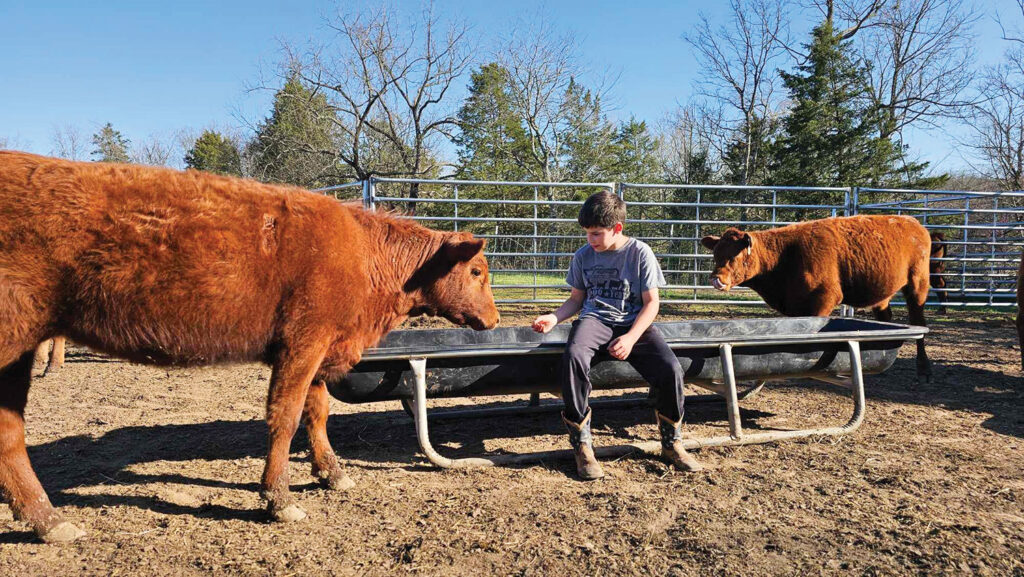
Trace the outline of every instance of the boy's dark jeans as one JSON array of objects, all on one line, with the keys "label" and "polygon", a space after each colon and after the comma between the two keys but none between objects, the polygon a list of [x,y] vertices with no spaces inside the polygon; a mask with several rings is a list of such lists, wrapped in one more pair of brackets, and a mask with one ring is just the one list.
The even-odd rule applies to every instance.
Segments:
[{"label": "boy's dark jeans", "polygon": [[[588,410],[588,402],[592,387],[589,376],[591,362],[597,351],[606,352],[608,343],[629,331],[630,326],[609,326],[594,318],[588,317],[574,321],[559,371],[559,379],[565,404],[565,417],[576,423],[581,423]],[[678,360],[665,341],[660,331],[653,324],[641,336],[626,359],[651,386],[654,393],[655,407],[661,414],[677,423],[684,415],[684,373]]]}]

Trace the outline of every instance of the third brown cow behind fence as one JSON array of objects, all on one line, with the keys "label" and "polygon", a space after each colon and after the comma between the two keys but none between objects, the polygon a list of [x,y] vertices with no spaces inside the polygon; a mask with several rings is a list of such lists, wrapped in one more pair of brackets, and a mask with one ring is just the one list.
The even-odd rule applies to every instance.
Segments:
[{"label": "third brown cow behind fence", "polygon": [[[720,236],[705,236],[701,243],[714,253],[712,283],[715,288],[727,291],[735,286],[749,287],[759,294],[769,306],[787,316],[827,316],[840,304],[861,308],[871,308],[879,320],[891,320],[890,300],[901,288],[906,298],[910,323],[925,327],[923,308],[929,289],[930,236],[927,230],[914,218],[903,216],[854,216],[819,220],[795,224],[765,231],[746,232],[730,227]],[[918,340],[917,370],[920,379],[929,379],[932,371],[922,341]]]},{"label": "third brown cow behind fence", "polygon": [[411,314],[436,314],[478,329],[492,328],[498,321],[481,240],[464,233],[441,233],[389,215],[375,214],[303,190],[199,173],[104,163],[78,163],[0,150],[0,497],[46,541],[66,541],[83,534],[51,505],[30,464],[24,441],[24,416],[36,347],[46,339],[63,335],[89,348],[138,362],[162,365],[202,365],[220,362],[263,361],[272,367],[267,403],[269,449],[261,485],[271,515],[281,521],[298,520],[305,515],[290,496],[287,469],[290,442],[301,420],[306,423],[314,471],[331,489],[351,486],[325,435],[328,406],[326,383],[342,377],[381,336]]}]

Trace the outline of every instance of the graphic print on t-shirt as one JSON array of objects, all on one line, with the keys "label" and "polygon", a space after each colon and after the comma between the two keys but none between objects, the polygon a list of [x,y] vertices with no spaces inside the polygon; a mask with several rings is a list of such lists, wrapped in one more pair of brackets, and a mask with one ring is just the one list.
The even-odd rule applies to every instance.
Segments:
[{"label": "graphic print on t-shirt", "polygon": [[588,299],[605,298],[619,300],[624,300],[629,294],[630,289],[628,280],[622,279],[619,269],[599,266],[584,270],[584,274],[588,282]]}]

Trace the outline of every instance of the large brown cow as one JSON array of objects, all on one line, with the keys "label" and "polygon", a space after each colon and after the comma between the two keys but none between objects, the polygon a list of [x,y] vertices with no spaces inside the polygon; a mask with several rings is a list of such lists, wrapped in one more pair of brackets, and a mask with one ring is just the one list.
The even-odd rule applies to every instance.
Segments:
[{"label": "large brown cow", "polygon": [[162,365],[201,365],[224,362],[263,361],[272,367],[267,406],[269,449],[261,486],[270,513],[276,520],[295,521],[306,516],[290,496],[287,469],[290,442],[302,418],[309,434],[314,473],[333,489],[351,486],[325,435],[329,400],[325,383],[341,378],[360,358],[362,351],[409,315],[436,314],[477,329],[492,328],[498,321],[481,240],[465,233],[438,233],[401,218],[370,212],[291,187],[276,186],[195,172],[101,163],[78,163],[0,150],[0,419],[0,492],[17,518],[27,521],[44,541],[72,540],[83,534],[52,507],[30,464],[24,442],[24,414],[35,348],[44,340],[61,334],[89,348],[137,362]]},{"label": "large brown cow", "polygon": [[947,248],[943,232],[930,232],[931,244],[929,265],[930,279],[930,286],[934,289],[943,289],[935,291],[936,299],[940,304],[936,311],[941,314],[946,314],[947,310],[945,304],[947,299],[947,295],[945,290],[946,286],[944,275],[946,268],[946,263],[945,259],[947,254]]},{"label": "large brown cow", "polygon": [[[735,286],[749,287],[759,294],[769,306],[787,316],[828,316],[838,304],[872,309],[879,320],[891,320],[890,300],[898,290],[904,289],[911,324],[925,326],[923,307],[929,288],[929,266],[930,240],[928,231],[911,216],[855,216],[798,223],[766,231],[746,232],[730,227],[720,236],[705,236],[701,243],[714,253],[713,287],[726,291]],[[930,378],[931,370],[922,340],[918,340],[917,367],[919,378]]]}]

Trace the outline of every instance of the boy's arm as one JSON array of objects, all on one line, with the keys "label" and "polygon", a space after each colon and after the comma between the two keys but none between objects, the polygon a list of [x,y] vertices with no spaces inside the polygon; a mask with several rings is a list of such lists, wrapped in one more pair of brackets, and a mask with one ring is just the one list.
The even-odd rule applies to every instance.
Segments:
[{"label": "boy's arm", "polygon": [[571,286],[571,293],[568,299],[554,312],[537,317],[532,323],[532,327],[535,331],[545,333],[549,332],[553,327],[564,320],[573,316],[582,308],[587,292]]},{"label": "boy's arm", "polygon": [[628,332],[611,342],[608,347],[609,354],[617,359],[624,360],[628,357],[637,341],[654,321],[659,311],[660,303],[658,288],[652,288],[642,293],[642,307]]}]

